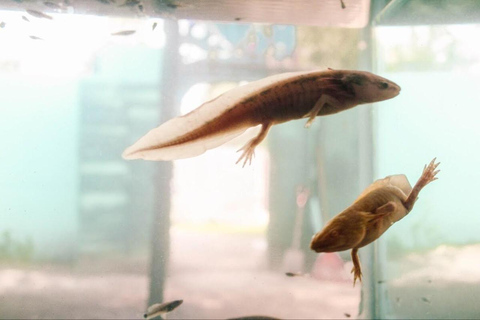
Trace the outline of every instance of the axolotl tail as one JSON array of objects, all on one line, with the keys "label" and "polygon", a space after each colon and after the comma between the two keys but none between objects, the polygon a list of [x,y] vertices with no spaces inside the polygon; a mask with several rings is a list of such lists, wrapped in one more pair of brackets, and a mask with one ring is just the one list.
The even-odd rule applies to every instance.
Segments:
[{"label": "axolotl tail", "polygon": [[122,155],[126,159],[140,159],[157,161],[161,159],[165,161],[193,157],[202,154],[206,151],[219,146],[233,139],[243,133],[249,126],[232,127],[225,130],[212,130],[206,126],[191,130],[185,133],[185,128],[189,127],[188,118],[182,117],[177,117],[150,131],[133,145],[126,149]]}]

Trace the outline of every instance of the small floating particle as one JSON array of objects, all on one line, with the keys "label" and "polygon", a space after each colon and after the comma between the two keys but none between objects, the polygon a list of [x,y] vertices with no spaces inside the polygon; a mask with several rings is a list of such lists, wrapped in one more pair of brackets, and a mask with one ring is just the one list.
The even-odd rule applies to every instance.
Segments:
[{"label": "small floating particle", "polygon": [[297,273],[293,272],[286,272],[285,275],[289,277],[307,277],[309,276],[308,272],[307,274],[298,272]]},{"label": "small floating particle", "polygon": [[124,31],[120,31],[115,33],[111,33],[112,36],[125,36],[134,34],[137,31],[133,30],[126,30]]},{"label": "small floating particle", "polygon": [[252,316],[247,316],[232,318],[226,319],[229,320],[279,320],[278,318],[267,316],[258,315],[254,315]]},{"label": "small floating particle", "polygon": [[120,5],[121,6],[126,6],[131,7],[136,6],[142,3],[140,2],[142,1],[134,0],[126,0],[124,4]]},{"label": "small floating particle", "polygon": [[344,4],[343,0],[340,0],[342,9],[345,9],[346,7],[345,2]]},{"label": "small floating particle", "polygon": [[44,5],[48,7],[53,9],[62,10],[63,8],[62,6],[56,3],[50,1],[47,1],[43,2]]},{"label": "small floating particle", "polygon": [[51,20],[54,18],[42,12],[35,10],[27,9],[26,12],[31,15],[38,18],[43,18]]},{"label": "small floating particle", "polygon": [[0,21],[0,28],[2,28],[3,29],[6,25],[6,23],[2,21],[1,23]]},{"label": "small floating particle", "polygon": [[241,19],[240,17],[237,17],[233,20],[238,21],[242,20]]},{"label": "small floating particle", "polygon": [[422,297],[421,300],[427,303],[430,303],[431,302],[428,298],[424,297]]},{"label": "small floating particle", "polygon": [[345,317],[350,318],[351,316],[352,315],[348,313],[344,313]]},{"label": "small floating particle", "polygon": [[139,11],[143,13],[144,11],[144,6],[141,4],[139,4],[138,7]]},{"label": "small floating particle", "polygon": [[29,37],[34,40],[43,40],[45,39],[32,35],[29,36]]},{"label": "small floating particle", "polygon": [[155,30],[157,26],[157,22],[154,22],[152,26],[152,31],[154,31]]},{"label": "small floating particle", "polygon": [[22,19],[28,22],[30,22],[30,21],[26,16],[22,16]]},{"label": "small floating particle", "polygon": [[173,301],[160,304],[154,304],[147,309],[147,313],[144,314],[144,318],[149,319],[154,318],[158,316],[163,315],[172,311],[182,304],[184,300],[175,300]]}]

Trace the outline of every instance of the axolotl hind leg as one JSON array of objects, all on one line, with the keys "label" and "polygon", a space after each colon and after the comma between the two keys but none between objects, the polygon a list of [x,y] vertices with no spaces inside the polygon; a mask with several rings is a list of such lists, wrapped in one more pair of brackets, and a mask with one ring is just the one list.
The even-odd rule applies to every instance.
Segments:
[{"label": "axolotl hind leg", "polygon": [[436,170],[436,169],[440,163],[435,163],[436,159],[435,157],[430,163],[430,164],[425,166],[421,176],[417,182],[403,204],[409,213],[411,211],[418,197],[419,192],[428,184],[433,181],[438,179],[435,175],[441,170]]},{"label": "axolotl hind leg", "polygon": [[244,167],[248,161],[250,165],[253,157],[254,157],[255,153],[255,148],[263,141],[272,125],[274,125],[271,123],[262,124],[262,127],[260,132],[256,137],[251,140],[244,146],[236,152],[243,151],[242,155],[239,158],[236,163],[237,165],[243,158],[244,160],[242,167]]},{"label": "axolotl hind leg", "polygon": [[362,276],[361,267],[358,255],[358,248],[353,248],[351,254],[352,261],[354,266],[351,271],[354,275],[354,280],[353,285],[354,287],[357,279],[361,282],[362,278]]}]

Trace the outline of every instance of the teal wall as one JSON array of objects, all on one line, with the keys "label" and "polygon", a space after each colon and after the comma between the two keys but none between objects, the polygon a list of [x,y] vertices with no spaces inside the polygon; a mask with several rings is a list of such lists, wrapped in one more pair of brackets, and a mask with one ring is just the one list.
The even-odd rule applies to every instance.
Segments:
[{"label": "teal wall", "polygon": [[0,207],[1,224],[0,232],[9,232],[13,240],[22,242],[29,238],[33,241],[35,254],[45,257],[67,258],[73,254],[77,237],[77,228],[78,176],[77,171],[78,127],[77,82],[68,80],[49,78],[3,77],[0,81],[2,92],[0,99],[1,116],[0,121],[0,144],[2,148],[0,166],[0,191],[1,196]]},{"label": "teal wall", "polygon": [[[93,61],[91,75],[80,77],[31,76],[14,73],[0,76],[0,86],[2,90],[0,97],[0,144],[2,148],[0,154],[0,250],[0,259],[18,259],[18,247],[33,243],[33,254],[28,254],[29,258],[63,260],[71,260],[78,252],[82,229],[79,208],[81,204],[79,160],[81,133],[81,119],[82,83],[88,82],[100,86],[98,90],[105,90],[109,84],[137,84],[149,86],[155,90],[153,101],[158,102],[158,93],[155,88],[159,85],[161,72],[162,50],[142,47],[107,46],[98,52]],[[124,104],[134,108],[131,101],[141,102],[145,95],[143,91],[136,92],[132,90],[103,103]],[[127,94],[130,98],[128,102],[121,101]]]},{"label": "teal wall", "polygon": [[141,46],[132,47],[116,46],[111,46],[103,49],[98,52],[96,57],[94,78],[107,79],[113,82],[146,83],[159,84],[161,74],[163,50],[159,49],[152,49]]},{"label": "teal wall", "polygon": [[387,241],[398,241],[399,245],[412,249],[433,248],[442,244],[450,244],[454,245],[480,242],[480,217],[476,206],[471,204],[478,196],[480,173],[477,167],[480,162],[480,127],[478,123],[480,116],[480,92],[478,88],[480,77],[461,73],[397,73],[385,75],[402,85],[402,92],[398,97],[381,105],[377,109],[376,158],[378,163],[377,177],[400,173],[406,174],[412,186],[419,177],[425,164],[435,157],[441,162],[439,179],[426,187],[421,193],[413,212],[387,233]]},{"label": "teal wall", "polygon": [[376,109],[376,146],[377,178],[398,173],[406,174],[412,185],[418,180],[425,164],[435,157],[440,161],[438,179],[425,187],[421,192],[412,212],[402,220],[393,225],[377,243],[376,301],[377,313],[381,318],[458,318],[478,318],[480,311],[478,300],[480,296],[480,271],[479,267],[480,245],[480,216],[476,204],[478,196],[480,173],[477,166],[480,162],[480,128],[478,124],[480,93],[478,89],[480,75],[452,72],[398,72],[384,75],[403,86],[399,97],[384,103]]}]

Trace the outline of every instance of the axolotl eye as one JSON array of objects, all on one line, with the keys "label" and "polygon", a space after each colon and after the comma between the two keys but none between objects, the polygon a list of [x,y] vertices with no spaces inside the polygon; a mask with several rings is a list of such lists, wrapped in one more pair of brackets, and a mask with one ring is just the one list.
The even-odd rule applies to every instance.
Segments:
[{"label": "axolotl eye", "polygon": [[378,86],[379,86],[379,88],[383,89],[387,89],[389,86],[387,82],[380,82]]}]

